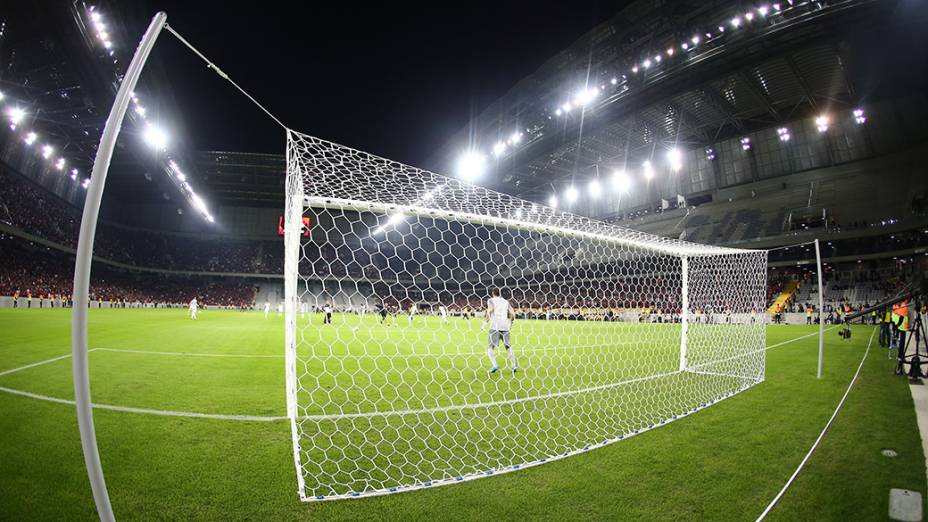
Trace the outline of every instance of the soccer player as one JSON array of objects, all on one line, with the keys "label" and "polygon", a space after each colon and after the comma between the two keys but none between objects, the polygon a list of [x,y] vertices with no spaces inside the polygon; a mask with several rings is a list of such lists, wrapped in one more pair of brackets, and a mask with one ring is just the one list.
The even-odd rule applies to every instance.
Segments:
[{"label": "soccer player", "polygon": [[417,312],[417,307],[415,303],[412,303],[409,308],[408,315],[408,319],[410,326],[413,324],[413,319]]},{"label": "soccer player", "polygon": [[508,301],[500,296],[499,288],[492,288],[491,297],[488,301],[485,326],[489,326],[488,356],[492,364],[491,374],[498,372],[498,367],[495,354],[495,349],[502,341],[508,353],[513,374],[518,370],[515,355],[511,347],[510,338],[510,331],[512,322],[515,318],[513,311]]},{"label": "soccer player", "polygon": [[266,301],[264,307],[264,317],[267,318],[271,309],[271,305],[269,301]]},{"label": "soccer player", "polygon": [[332,324],[332,306],[328,303],[327,302],[324,306],[323,310],[325,315],[324,320],[324,324]]},{"label": "soccer player", "polygon": [[198,303],[196,297],[195,297],[190,301],[189,306],[192,321],[197,319],[197,315]]},{"label": "soccer player", "polygon": [[448,322],[448,315],[446,307],[443,305],[439,305],[439,312],[441,317],[442,323],[447,324]]}]

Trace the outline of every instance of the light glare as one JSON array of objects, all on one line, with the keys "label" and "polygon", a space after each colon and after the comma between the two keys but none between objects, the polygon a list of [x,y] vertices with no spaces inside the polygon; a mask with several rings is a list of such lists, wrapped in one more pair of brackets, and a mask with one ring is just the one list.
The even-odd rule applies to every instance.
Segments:
[{"label": "light glare", "polygon": [[485,168],[485,156],[477,151],[468,151],[461,155],[457,163],[457,176],[465,180],[474,180],[479,178],[484,174]]},{"label": "light glare", "polygon": [[163,130],[151,124],[148,123],[144,136],[146,142],[153,148],[159,150],[163,150],[167,147],[168,141],[168,136]]}]

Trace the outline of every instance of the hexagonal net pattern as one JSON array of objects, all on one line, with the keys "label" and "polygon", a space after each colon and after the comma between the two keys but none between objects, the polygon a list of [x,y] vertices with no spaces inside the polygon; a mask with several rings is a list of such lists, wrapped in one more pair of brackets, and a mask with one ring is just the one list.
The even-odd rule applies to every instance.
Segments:
[{"label": "hexagonal net pattern", "polygon": [[[766,251],[728,249],[651,236],[549,208],[292,131],[288,135],[285,265],[287,396],[299,493],[303,500],[327,500],[397,492],[458,482],[528,467],[615,442],[685,416],[761,382],[764,378]],[[497,288],[493,317],[487,319],[488,299]],[[301,227],[303,216],[311,219],[307,235]]]}]

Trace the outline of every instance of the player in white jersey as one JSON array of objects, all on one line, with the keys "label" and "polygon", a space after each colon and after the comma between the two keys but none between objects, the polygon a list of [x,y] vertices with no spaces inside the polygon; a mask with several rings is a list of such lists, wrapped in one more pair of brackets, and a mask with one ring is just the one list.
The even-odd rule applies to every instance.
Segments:
[{"label": "player in white jersey", "polygon": [[408,315],[409,324],[412,325],[414,317],[417,313],[417,307],[415,303],[414,303],[410,305]]},{"label": "player in white jersey", "polygon": [[265,318],[267,318],[271,309],[271,305],[269,301],[266,301],[264,307],[264,314]]},{"label": "player in white jersey", "polygon": [[443,305],[439,305],[439,312],[443,323],[448,323],[448,315],[446,307]]},{"label": "player in white jersey", "polygon": [[500,296],[499,288],[492,288],[491,297],[488,301],[485,326],[489,326],[488,356],[492,364],[491,374],[498,371],[498,367],[495,352],[496,347],[502,341],[508,353],[513,374],[518,371],[515,355],[510,344],[510,329],[515,316],[513,310],[508,301]]},{"label": "player in white jersey", "polygon": [[198,303],[196,298],[195,297],[190,301],[189,306],[192,321],[197,319],[197,317]]},{"label": "player in white jersey", "polygon": [[328,303],[326,303],[323,308],[324,314],[325,314],[324,319],[324,324],[332,324],[332,306]]}]

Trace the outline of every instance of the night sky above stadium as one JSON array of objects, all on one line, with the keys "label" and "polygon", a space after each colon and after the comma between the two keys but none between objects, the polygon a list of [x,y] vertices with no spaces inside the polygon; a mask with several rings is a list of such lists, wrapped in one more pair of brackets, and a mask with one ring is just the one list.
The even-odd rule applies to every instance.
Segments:
[{"label": "night sky above stadium", "polygon": [[[583,1],[543,8],[537,3],[462,3],[459,8],[399,4],[307,3],[312,9],[254,3],[164,1],[149,1],[148,9],[168,12],[168,22],[292,128],[404,162],[421,165],[475,115],[558,52],[568,47],[587,31],[619,11],[622,3]],[[206,68],[191,52],[165,33],[155,50],[163,61],[189,138],[196,149],[283,153],[283,137],[274,123]]]}]

